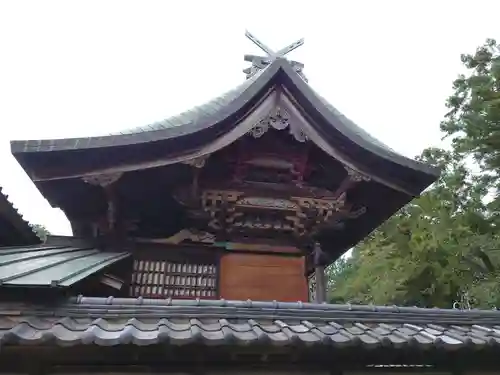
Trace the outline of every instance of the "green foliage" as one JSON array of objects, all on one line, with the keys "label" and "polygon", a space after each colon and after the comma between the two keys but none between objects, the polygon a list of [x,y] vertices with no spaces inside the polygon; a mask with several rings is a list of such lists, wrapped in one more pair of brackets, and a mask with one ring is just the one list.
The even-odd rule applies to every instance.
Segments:
[{"label": "green foliage", "polygon": [[45,226],[40,224],[33,224],[32,227],[33,231],[38,235],[43,242],[46,240],[47,236],[51,234]]},{"label": "green foliage", "polygon": [[454,150],[464,155],[472,155],[483,170],[495,172],[500,165],[500,47],[494,39],[488,39],[485,44],[479,47],[473,55],[468,54],[461,57],[463,64],[470,74],[466,76],[461,74],[453,83],[454,93],[448,100],[446,104],[450,110],[441,124],[441,129],[448,136],[453,136]]},{"label": "green foliage", "polygon": [[[494,40],[488,40],[474,55],[462,55],[462,61],[469,72],[468,76],[462,75],[453,83],[454,92],[447,102],[449,111],[440,127],[446,134],[453,137],[452,149],[448,151],[433,148],[425,150],[418,159],[444,168],[440,179],[420,197],[401,210],[356,247],[351,258],[342,260],[332,268],[334,272],[330,276],[330,299],[336,302],[412,305],[430,307],[434,306],[451,308],[456,300],[464,307],[470,306],[483,307],[500,306],[500,236],[496,193],[500,186],[497,170],[500,166],[500,49]],[[481,173],[471,171],[471,156],[479,168]]]}]

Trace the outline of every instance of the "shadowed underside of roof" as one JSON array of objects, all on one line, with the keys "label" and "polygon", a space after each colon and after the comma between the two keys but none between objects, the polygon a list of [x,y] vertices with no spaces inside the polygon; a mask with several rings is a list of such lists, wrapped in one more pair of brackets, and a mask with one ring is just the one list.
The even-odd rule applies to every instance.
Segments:
[{"label": "shadowed underside of roof", "polygon": [[91,344],[107,346],[124,344],[147,345],[166,343],[173,345],[196,344],[219,345],[259,345],[284,346],[324,345],[331,347],[361,346],[367,348],[383,347],[397,349],[411,348],[426,349],[436,347],[452,350],[469,347],[478,350],[482,348],[500,347],[500,311],[469,311],[413,308],[266,302],[242,301],[174,300],[149,300],[143,299],[78,297],[64,304],[53,307],[10,305],[4,304],[7,311],[21,311],[14,319],[6,314],[0,318],[0,339],[4,345],[15,344],[46,344],[51,342],[64,346]]}]

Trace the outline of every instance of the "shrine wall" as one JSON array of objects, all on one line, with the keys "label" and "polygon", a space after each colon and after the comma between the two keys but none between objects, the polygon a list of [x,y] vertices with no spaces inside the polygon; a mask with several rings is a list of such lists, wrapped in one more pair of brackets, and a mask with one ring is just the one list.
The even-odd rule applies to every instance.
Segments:
[{"label": "shrine wall", "polygon": [[227,254],[222,257],[220,263],[220,298],[234,300],[276,301],[287,302],[308,301],[308,286],[305,274],[305,264],[304,257],[295,257],[274,255],[240,254]]}]

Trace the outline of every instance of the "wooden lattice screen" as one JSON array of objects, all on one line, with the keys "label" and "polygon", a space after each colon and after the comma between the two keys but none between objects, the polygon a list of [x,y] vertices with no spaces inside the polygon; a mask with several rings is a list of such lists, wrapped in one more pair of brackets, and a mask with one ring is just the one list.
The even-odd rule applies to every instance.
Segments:
[{"label": "wooden lattice screen", "polygon": [[160,260],[134,260],[132,280],[130,290],[131,296],[136,297],[141,296],[151,298],[205,298],[209,299],[213,298],[217,298],[217,268],[215,264],[196,264],[185,262],[172,262]]}]

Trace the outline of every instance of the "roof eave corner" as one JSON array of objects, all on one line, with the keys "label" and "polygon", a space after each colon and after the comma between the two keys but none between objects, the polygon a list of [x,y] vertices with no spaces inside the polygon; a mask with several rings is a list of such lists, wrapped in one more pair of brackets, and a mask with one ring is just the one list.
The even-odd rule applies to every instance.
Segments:
[{"label": "roof eave corner", "polygon": [[28,152],[28,147],[29,141],[25,140],[11,140],[10,143],[11,155],[16,156],[18,154]]}]

